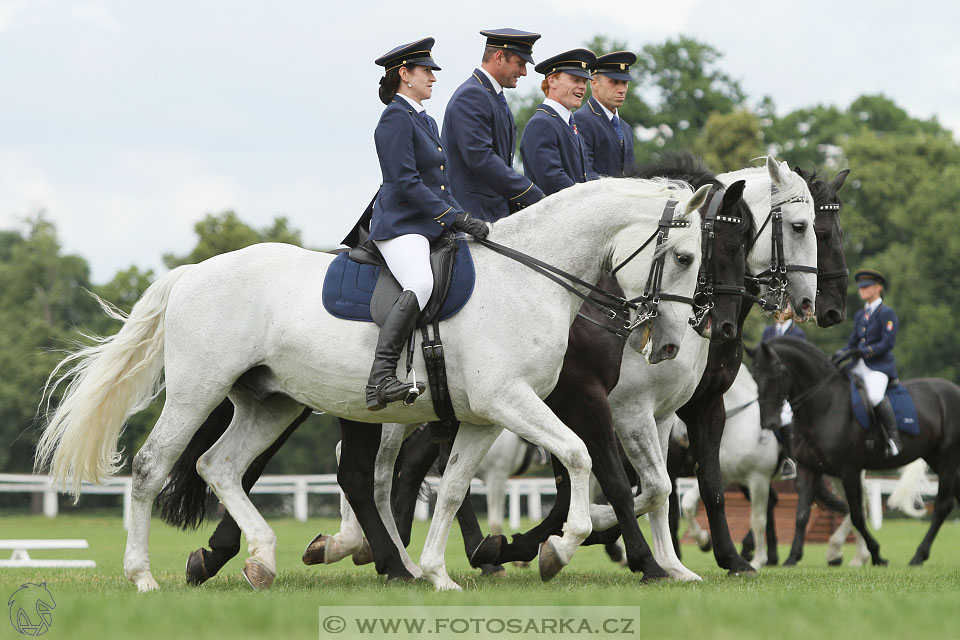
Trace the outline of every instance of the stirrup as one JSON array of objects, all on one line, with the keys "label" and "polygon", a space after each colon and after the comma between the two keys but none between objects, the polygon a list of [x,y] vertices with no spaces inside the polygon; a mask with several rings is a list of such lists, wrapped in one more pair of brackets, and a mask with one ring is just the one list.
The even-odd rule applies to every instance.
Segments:
[{"label": "stirrup", "polygon": [[789,457],[785,457],[782,461],[778,470],[781,480],[788,480],[796,478],[797,474],[797,467],[795,461]]},{"label": "stirrup", "polygon": [[[365,388],[367,405],[367,409],[371,411],[378,411],[384,409],[388,403],[403,399],[405,405],[409,405],[413,403],[421,393],[425,392],[425,384],[416,382],[411,385],[410,383],[400,383],[395,376],[387,376],[377,385],[366,385]],[[395,397],[385,397],[385,391],[387,387],[392,381],[402,386],[398,390],[397,388]]]},{"label": "stirrup", "polygon": [[900,454],[901,450],[896,441],[892,438],[887,438],[887,444],[886,453],[887,457],[895,457]]}]

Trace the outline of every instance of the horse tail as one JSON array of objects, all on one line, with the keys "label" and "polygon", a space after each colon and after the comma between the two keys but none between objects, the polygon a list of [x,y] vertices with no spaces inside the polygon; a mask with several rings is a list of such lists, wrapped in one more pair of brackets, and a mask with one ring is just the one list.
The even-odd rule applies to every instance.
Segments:
[{"label": "horse tail", "polygon": [[916,518],[923,517],[928,512],[924,509],[915,506],[920,495],[917,486],[926,474],[926,462],[921,458],[903,467],[899,481],[887,501],[888,508],[897,509],[910,516]]},{"label": "horse tail", "polygon": [[172,468],[167,480],[156,499],[161,511],[161,517],[167,524],[184,530],[198,528],[206,517],[209,492],[207,484],[197,471],[196,465],[199,459],[224,433],[230,424],[234,413],[233,404],[225,398],[211,413],[194,435]]},{"label": "horse tail", "polygon": [[120,331],[112,337],[96,338],[93,346],[83,347],[70,354],[58,364],[48,378],[43,390],[47,411],[56,388],[69,379],[57,408],[50,418],[37,446],[35,470],[48,466],[56,483],[66,486],[68,477],[71,491],[78,501],[82,481],[99,482],[118,471],[121,465],[121,453],[117,449],[117,443],[127,418],[146,407],[163,389],[164,321],[169,295],[175,284],[192,265],[185,265],[166,274],[149,287],[128,316],[109,303],[93,295],[108,317],[124,322]]}]

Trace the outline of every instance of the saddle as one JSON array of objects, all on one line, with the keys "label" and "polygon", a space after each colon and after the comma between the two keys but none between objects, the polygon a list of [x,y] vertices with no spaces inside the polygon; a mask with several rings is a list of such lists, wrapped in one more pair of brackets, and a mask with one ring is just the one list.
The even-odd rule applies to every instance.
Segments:
[{"label": "saddle", "polygon": [[[348,251],[349,260],[381,268],[370,302],[370,313],[373,321],[380,327],[396,300],[402,292],[400,285],[387,266],[385,261],[366,230],[359,229],[359,243]],[[417,328],[422,328],[436,320],[445,301],[452,281],[454,262],[458,249],[458,245],[454,233],[446,232],[431,244],[430,261],[434,277],[434,287],[430,298],[417,323]]]},{"label": "saddle", "polygon": [[[912,397],[906,387],[899,383],[899,379],[891,379],[886,390],[886,395],[890,400],[896,419],[899,432],[915,435],[919,435],[919,422],[915,406]],[[869,430],[876,424],[879,418],[875,414],[874,408],[869,399],[863,380],[857,375],[849,372],[851,405],[854,415],[863,428]]]}]

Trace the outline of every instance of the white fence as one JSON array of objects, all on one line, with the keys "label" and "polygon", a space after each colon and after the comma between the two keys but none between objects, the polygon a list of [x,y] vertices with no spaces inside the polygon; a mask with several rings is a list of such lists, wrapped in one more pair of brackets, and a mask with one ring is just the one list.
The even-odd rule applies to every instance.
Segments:
[{"label": "white fence", "polygon": [[[253,494],[293,495],[293,515],[299,521],[306,521],[308,516],[308,498],[309,494],[340,495],[335,473],[312,475],[266,475],[261,477],[252,489]],[[533,521],[542,519],[542,496],[556,495],[556,486],[553,478],[524,477],[508,479],[507,489],[509,526],[514,530],[519,530],[522,511],[522,498],[526,497],[526,514]],[[49,476],[26,474],[0,474],[0,492],[27,493],[41,493],[43,497],[43,513],[48,517],[56,517],[58,510],[58,491]],[[870,523],[876,530],[882,526],[882,496],[891,494],[897,482],[896,478],[867,478],[865,485]],[[123,527],[128,527],[131,495],[131,476],[119,476],[107,480],[101,485],[83,483],[82,493],[117,495],[123,495]],[[935,497],[937,490],[936,476],[929,476],[917,487],[923,497]],[[424,520],[429,517],[430,505],[420,498],[415,514],[417,519]],[[678,480],[678,493],[682,495],[695,485],[696,479],[682,478]],[[486,495],[486,488],[480,480],[474,479],[470,490],[477,495]],[[427,477],[432,489],[436,490],[438,477]]]}]

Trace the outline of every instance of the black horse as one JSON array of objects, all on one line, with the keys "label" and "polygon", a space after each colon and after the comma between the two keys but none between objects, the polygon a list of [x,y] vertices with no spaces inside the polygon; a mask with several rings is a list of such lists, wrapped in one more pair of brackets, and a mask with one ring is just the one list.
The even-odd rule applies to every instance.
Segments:
[{"label": "black horse", "polygon": [[[602,326],[606,319],[589,305],[585,305],[572,327],[560,382],[547,401],[556,414],[584,439],[593,459],[593,467],[604,493],[616,512],[621,529],[591,535],[587,542],[606,543],[624,534],[629,567],[648,578],[665,577],[642,536],[633,511],[632,484],[621,462],[606,396],[618,382],[625,337]],[[732,289],[744,280],[746,247],[753,234],[751,213],[740,197],[744,186],[740,181],[726,189],[712,232],[714,249],[707,266],[717,291],[710,314],[715,340],[731,340],[737,337],[736,321],[741,308],[741,296],[728,293],[722,287]],[[342,428],[344,439],[338,477],[370,543],[378,571],[397,578],[408,577],[374,507],[371,470],[381,432],[377,424],[361,429],[363,436]],[[195,470],[196,459],[223,434],[233,413],[228,400],[223,402],[195,435],[171,471],[170,479],[158,498],[162,508],[162,516],[168,523],[185,528],[198,525],[204,514],[206,486]],[[197,585],[213,576],[239,549],[240,530],[227,513],[210,539],[211,550],[201,548],[192,553],[187,564],[187,581]],[[478,521],[467,500],[458,516],[473,566],[498,565],[499,546],[483,540]],[[697,186],[708,183],[723,186],[693,158],[675,155],[638,177],[663,176],[685,180]],[[243,487],[248,492],[272,456],[309,413],[307,409],[270,448],[258,457],[243,476]],[[562,496],[569,498],[569,482],[561,480],[557,525],[551,519],[532,536],[533,551],[527,559],[535,557],[539,543],[561,526],[567,509]],[[409,461],[425,474],[433,459]],[[442,469],[445,458],[443,445],[453,439],[448,432],[438,452]],[[415,500],[418,481],[410,483],[410,501]],[[611,276],[600,284],[612,288],[615,282]],[[415,475],[408,473],[400,475],[409,482]],[[422,449],[419,454],[429,456],[431,450]],[[741,219],[739,224],[730,223],[729,219]],[[562,477],[567,472],[558,465]]]},{"label": "black horse", "polygon": [[901,434],[903,446],[899,456],[886,458],[880,446],[869,447],[870,433],[856,421],[850,403],[848,370],[836,368],[827,356],[807,342],[787,337],[764,343],[756,350],[753,373],[758,385],[762,426],[772,429],[779,427],[779,412],[784,399],[793,407],[797,462],[811,471],[800,484],[795,537],[787,565],[800,560],[814,485],[824,473],[842,480],[853,524],[864,538],[874,565],[886,565],[887,561],[880,556],[878,543],[866,528],[862,506],[860,473],[864,469],[891,469],[901,467],[921,457],[937,472],[939,483],[933,517],[929,530],[910,561],[910,565],[921,565],[929,556],[931,543],[960,493],[957,472],[960,467],[960,386],[946,380],[935,378],[914,379],[905,382],[917,408],[919,420],[919,435]]},{"label": "black horse", "polygon": [[[744,541],[744,554],[737,554],[729,533],[724,513],[722,480],[719,475],[719,444],[725,422],[725,412],[721,395],[729,388],[742,360],[742,353],[733,351],[728,347],[712,348],[702,387],[683,410],[683,415],[696,417],[701,410],[700,429],[687,422],[692,444],[707,434],[706,449],[691,448],[683,452],[671,438],[667,461],[673,489],[670,499],[670,521],[674,547],[679,557],[681,552],[677,534],[679,519],[679,506],[675,479],[696,474],[700,480],[704,506],[708,515],[713,546],[718,565],[732,570],[747,571],[743,566],[751,557],[752,533]],[[848,271],[845,264],[839,215],[842,204],[838,194],[850,170],[844,169],[830,182],[821,181],[817,173],[794,169],[807,183],[814,201],[815,215],[814,225],[818,254],[818,285],[816,303],[816,317],[818,325],[825,328],[842,322],[846,317]],[[767,534],[769,563],[775,564],[778,557],[772,510],[776,502],[776,493],[772,491],[768,506]],[[842,508],[842,503],[822,491],[817,497],[832,508]],[[710,500],[705,491],[704,478],[710,488]],[[746,317],[744,313],[741,318],[741,327]],[[710,463],[703,469],[703,461]]]}]

